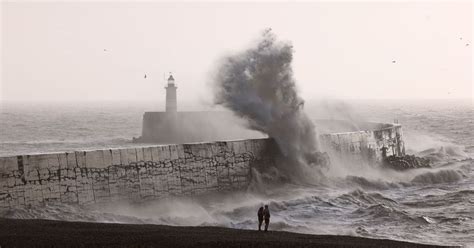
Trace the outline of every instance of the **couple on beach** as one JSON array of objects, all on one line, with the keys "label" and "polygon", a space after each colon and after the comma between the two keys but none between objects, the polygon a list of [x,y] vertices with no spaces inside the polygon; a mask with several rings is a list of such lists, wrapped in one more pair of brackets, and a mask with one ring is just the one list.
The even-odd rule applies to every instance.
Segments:
[{"label": "couple on beach", "polygon": [[264,229],[265,233],[268,229],[268,227],[270,220],[270,212],[268,206],[269,205],[265,205],[265,207],[260,207],[258,211],[258,220],[259,224],[258,226],[258,230],[261,231],[261,226],[263,222],[264,219],[265,221],[265,225]]}]

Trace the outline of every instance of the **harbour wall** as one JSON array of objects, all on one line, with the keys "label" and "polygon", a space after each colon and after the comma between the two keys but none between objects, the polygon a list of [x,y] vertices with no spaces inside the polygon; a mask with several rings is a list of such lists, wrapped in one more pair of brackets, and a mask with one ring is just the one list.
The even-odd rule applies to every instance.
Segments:
[{"label": "harbour wall", "polygon": [[[245,128],[246,124],[241,119],[233,116],[231,112],[200,111],[196,112],[145,112],[143,117],[142,136],[133,140],[137,143],[160,143],[164,144],[175,143],[203,142],[217,140],[227,140],[261,138],[267,138],[264,134]],[[384,156],[405,156],[402,127],[400,124],[355,121],[314,119],[313,121],[317,129],[323,149],[330,152],[342,153],[357,159],[365,159],[376,162],[381,162]]]},{"label": "harbour wall", "polygon": [[231,112],[221,111],[193,111],[188,112],[145,112],[143,116],[142,127],[142,135],[134,140],[135,143],[144,143],[175,144],[197,142],[206,142],[220,140],[253,139],[258,138],[266,138],[267,136],[262,133],[248,129],[244,120],[235,116]]},{"label": "harbour wall", "polygon": [[[405,156],[405,146],[403,138],[402,126],[399,124],[374,123],[366,122],[358,124],[356,129],[363,129],[358,131],[338,132],[322,134],[320,136],[320,140],[324,147],[328,150],[350,156],[357,159],[363,159],[380,164],[386,156]],[[330,121],[334,125],[338,121]],[[342,125],[344,123],[337,123]]]},{"label": "harbour wall", "polygon": [[[193,195],[208,192],[241,190],[246,189],[250,182],[253,168],[263,168],[273,166],[279,153],[274,140],[267,138],[262,139],[254,139],[200,143],[164,145],[151,145],[143,147],[40,154],[0,157],[0,208],[35,205],[50,202],[56,202],[84,204],[125,199],[137,201],[150,198],[157,198],[173,195]],[[356,158],[380,162],[384,156],[403,156],[405,152],[401,124],[361,123],[354,127],[354,123],[329,121],[326,125],[331,127],[333,132],[319,135],[322,147],[328,151],[351,155]],[[316,122],[321,127],[325,125],[321,122]],[[356,131],[363,128],[366,131]]]},{"label": "harbour wall", "polygon": [[251,178],[250,170],[254,164],[272,166],[274,157],[267,150],[274,142],[270,139],[237,140],[236,141],[172,145],[154,146],[123,149],[115,149],[44,154],[0,157],[0,208],[41,204],[47,202],[56,202],[84,204],[125,199],[137,200],[162,197],[170,195],[192,195],[206,192],[239,190],[247,187]]}]

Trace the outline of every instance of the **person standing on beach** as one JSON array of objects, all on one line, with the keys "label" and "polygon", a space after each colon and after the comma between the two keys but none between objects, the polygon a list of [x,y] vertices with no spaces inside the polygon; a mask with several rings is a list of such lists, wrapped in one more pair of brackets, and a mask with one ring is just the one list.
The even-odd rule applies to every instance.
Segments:
[{"label": "person standing on beach", "polygon": [[265,205],[265,207],[263,211],[263,214],[265,222],[265,230],[263,231],[267,232],[269,223],[270,221],[270,212],[268,206],[269,205]]},{"label": "person standing on beach", "polygon": [[258,230],[261,231],[261,226],[263,222],[264,218],[264,213],[263,215],[264,209],[263,207],[260,207],[257,214],[258,216]]}]

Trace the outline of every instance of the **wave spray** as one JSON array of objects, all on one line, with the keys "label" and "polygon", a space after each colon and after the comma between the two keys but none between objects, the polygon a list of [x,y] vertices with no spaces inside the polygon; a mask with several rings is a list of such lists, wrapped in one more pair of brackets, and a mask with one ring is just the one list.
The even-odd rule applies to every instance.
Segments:
[{"label": "wave spray", "polygon": [[222,59],[214,76],[215,90],[215,103],[223,106],[233,111],[236,115],[248,120],[249,128],[265,133],[275,140],[283,157],[280,167],[287,176],[296,176],[300,178],[312,170],[306,170],[320,162],[318,148],[317,136],[314,125],[303,110],[304,101],[298,95],[292,68],[293,48],[290,42],[279,41],[269,28],[264,31],[256,44],[244,51]]}]

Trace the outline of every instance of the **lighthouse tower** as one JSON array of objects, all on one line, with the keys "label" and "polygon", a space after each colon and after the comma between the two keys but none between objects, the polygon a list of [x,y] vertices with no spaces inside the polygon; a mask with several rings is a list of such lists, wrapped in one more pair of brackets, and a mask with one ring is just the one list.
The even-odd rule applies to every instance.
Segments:
[{"label": "lighthouse tower", "polygon": [[175,81],[172,75],[170,74],[167,85],[165,88],[166,90],[166,112],[177,112],[177,94],[176,92],[177,88],[175,84]]}]

